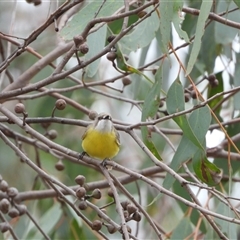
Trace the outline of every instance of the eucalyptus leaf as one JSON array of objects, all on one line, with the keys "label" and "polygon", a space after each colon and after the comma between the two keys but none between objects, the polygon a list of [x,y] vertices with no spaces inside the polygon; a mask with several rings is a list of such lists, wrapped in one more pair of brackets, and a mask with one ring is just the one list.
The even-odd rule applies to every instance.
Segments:
[{"label": "eucalyptus leaf", "polygon": [[192,230],[193,232],[192,223],[189,217],[185,216],[187,217],[184,217],[180,220],[178,225],[177,226],[174,230],[172,234],[170,239],[174,240],[179,239],[186,239],[190,234],[191,236]]},{"label": "eucalyptus leaf", "polygon": [[[222,232],[226,233],[228,239],[239,239],[238,234],[237,234],[239,231],[239,225],[235,224],[230,223],[232,222],[221,220],[223,219],[217,219],[216,217],[216,222],[221,228]],[[216,208],[216,213],[218,213],[228,217],[235,218],[236,216],[233,211],[229,208],[230,207],[226,205],[222,202],[220,200]]]},{"label": "eucalyptus leaf", "polygon": [[[43,232],[47,235],[48,235],[53,231],[56,226],[62,215],[61,206],[59,203],[55,202],[52,206],[52,207],[47,210],[38,220],[38,224],[40,225]],[[30,228],[28,234],[23,238],[25,239],[45,239],[44,237],[39,230],[37,230],[35,225],[33,225],[31,229]],[[36,234],[32,235],[33,231]]]},{"label": "eucalyptus leaf", "polygon": [[[211,116],[209,108],[205,106],[194,111],[193,111],[188,120],[189,123],[192,130],[194,134],[197,138],[198,140],[204,148],[205,150],[205,137],[211,122]],[[203,151],[200,147],[196,145],[183,133],[183,136],[171,162],[170,166],[174,171],[178,171],[182,164],[183,163],[193,158],[198,150]],[[175,180],[170,174],[167,174],[167,175],[164,180],[163,186],[169,189],[171,187]]]},{"label": "eucalyptus leaf", "polygon": [[[213,82],[213,78],[212,81],[212,83],[209,83],[208,90],[208,94],[207,92],[208,98],[208,99],[212,97],[218,93],[223,92],[224,90],[222,74],[222,72],[218,72],[220,73],[215,74],[216,78],[214,81],[217,81],[217,85]],[[216,115],[217,115],[218,119],[221,119],[220,112],[222,108],[220,104],[220,106],[218,105],[221,101],[223,98],[222,94],[221,96],[216,97],[208,103],[209,107],[213,110]]]},{"label": "eucalyptus leaf", "polygon": [[[87,54],[85,56],[85,60],[89,60],[90,59],[102,51],[105,45],[105,41],[107,32],[107,26],[105,25],[92,34],[88,36],[87,41],[88,47],[89,45],[89,50]],[[91,78],[92,77],[97,73],[99,64],[101,59],[99,58],[93,62],[86,67],[86,75]]]},{"label": "eucalyptus leaf", "polygon": [[[160,67],[157,71],[155,77],[155,81],[150,90],[144,101],[144,103],[142,111],[142,121],[147,121],[145,120],[149,117],[154,117],[156,114],[159,107],[160,101],[160,95],[162,79],[162,68]],[[142,126],[141,128],[142,136],[144,142],[151,152],[159,159],[161,159],[161,158],[152,140],[151,141],[151,136],[149,136],[149,132],[147,127],[146,126]]]},{"label": "eucalyptus leaf", "polygon": [[204,34],[205,25],[206,21],[208,18],[213,2],[214,1],[202,1],[202,3],[200,9],[200,13],[198,19],[196,30],[195,37],[189,60],[187,66],[186,75],[190,74],[197,59],[201,46],[201,41],[202,37]]},{"label": "eucalyptus leaf", "polygon": [[[217,22],[215,22],[215,32],[214,30],[215,35],[215,39],[216,43],[219,43],[225,45],[230,44],[239,32],[239,29],[237,29],[233,28],[221,23]],[[235,3],[238,1],[229,1],[230,2],[222,1],[218,1],[217,6],[217,12],[222,12],[227,11],[226,15],[222,17],[224,17],[229,20],[236,22],[240,22],[240,11],[238,10],[239,11],[228,12],[228,11],[237,7]]]},{"label": "eucalyptus leaf", "polygon": [[[171,86],[167,94],[166,102],[167,106],[167,110],[169,114],[173,114],[184,110],[185,106],[184,96],[184,92],[183,87],[179,79],[176,79]],[[190,140],[198,147],[202,149],[204,149],[204,148],[199,140],[191,128],[191,127],[186,116],[187,115],[180,115],[182,116],[174,117],[173,119],[183,131],[184,136],[186,136]],[[201,117],[200,115],[199,118]]]},{"label": "eucalyptus leaf", "polygon": [[216,165],[212,163],[206,158],[206,154],[204,151],[200,150],[198,150],[195,154],[192,161],[193,161],[193,168],[198,178],[207,184],[211,186],[218,185],[221,180],[222,176],[222,172]]},{"label": "eucalyptus leaf", "polygon": [[160,26],[161,40],[160,38],[161,44],[159,44],[163,53],[168,53],[168,48],[170,40],[171,32],[171,23],[173,16],[173,9],[174,11],[173,5],[173,1],[161,1],[161,4],[159,4],[160,20]]},{"label": "eucalyptus leaf", "polygon": [[174,4],[173,9],[174,7],[174,13],[172,17],[172,21],[175,29],[181,39],[183,39],[187,42],[189,42],[189,38],[187,33],[183,30],[182,31],[181,26],[183,19],[181,15],[181,10],[183,6],[183,1],[177,1],[172,4]]},{"label": "eucalyptus leaf", "polygon": [[127,54],[127,56],[130,52],[135,51],[141,48],[145,47],[151,43],[155,36],[155,31],[158,29],[159,25],[159,21],[158,16],[156,12],[153,12],[150,17],[149,17],[144,21],[137,25],[132,32],[126,35],[119,41],[117,45],[121,50],[123,54]]},{"label": "eucalyptus leaf", "polygon": [[97,18],[103,17],[110,16],[123,6],[123,0],[107,0],[102,6],[102,1],[91,1],[76,14],[71,21],[68,22],[65,27],[61,30],[60,35],[64,40],[72,40],[74,36],[81,34],[81,33],[90,21],[94,19],[97,12],[98,12]]}]

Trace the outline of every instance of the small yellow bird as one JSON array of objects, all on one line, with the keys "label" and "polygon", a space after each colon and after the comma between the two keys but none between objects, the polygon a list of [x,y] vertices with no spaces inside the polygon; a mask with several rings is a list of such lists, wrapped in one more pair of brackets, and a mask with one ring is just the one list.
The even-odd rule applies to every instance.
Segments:
[{"label": "small yellow bird", "polygon": [[97,115],[93,123],[88,126],[85,132],[82,137],[82,147],[85,152],[91,157],[93,157],[101,160],[110,159],[117,155],[119,151],[120,145],[120,138],[119,134],[113,125],[111,116],[109,114],[103,113],[99,113],[101,114]]}]

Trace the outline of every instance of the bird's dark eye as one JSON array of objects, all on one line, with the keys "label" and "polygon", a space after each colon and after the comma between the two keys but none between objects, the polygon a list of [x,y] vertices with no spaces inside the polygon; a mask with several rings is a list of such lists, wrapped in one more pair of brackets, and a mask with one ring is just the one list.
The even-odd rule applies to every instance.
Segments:
[{"label": "bird's dark eye", "polygon": [[106,119],[111,120],[111,117],[109,115],[105,115],[104,117],[103,115],[103,119]]},{"label": "bird's dark eye", "polygon": [[110,115],[103,115],[98,117],[99,120],[103,119],[110,120],[112,119]]}]

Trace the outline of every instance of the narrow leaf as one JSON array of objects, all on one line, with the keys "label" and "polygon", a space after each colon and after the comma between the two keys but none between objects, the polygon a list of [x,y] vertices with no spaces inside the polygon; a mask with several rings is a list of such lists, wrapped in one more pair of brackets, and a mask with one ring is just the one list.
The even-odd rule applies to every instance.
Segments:
[{"label": "narrow leaf", "polygon": [[[173,83],[168,91],[166,100],[167,108],[168,113],[171,114],[179,112],[184,110],[185,105],[184,96],[184,92],[183,87],[180,81],[178,79],[173,82]],[[190,126],[187,118],[186,115],[180,115],[182,116],[174,117],[173,119],[183,131],[184,135],[190,140],[198,147],[202,149],[204,149],[203,145],[202,144],[194,133]],[[200,115],[199,118],[201,117]]]},{"label": "narrow leaf", "polygon": [[[218,93],[223,92],[224,90],[222,74],[222,72],[220,72],[216,74],[216,80],[218,84],[217,85],[213,82],[214,83],[209,83],[208,90],[208,94],[207,92],[208,98],[208,99],[212,97]],[[221,119],[220,112],[222,108],[222,106],[223,105],[218,105],[219,104],[223,98],[222,94],[221,96],[216,97],[208,103],[209,107],[215,111],[213,112],[217,115],[218,119]],[[217,105],[220,107],[213,109],[217,106]],[[237,67],[236,65],[236,67],[235,70]]]},{"label": "narrow leaf", "polygon": [[[87,38],[87,42],[89,47],[89,51],[88,52],[85,56],[85,60],[87,60],[91,58],[100,52],[101,52],[105,45],[105,41],[107,32],[107,26],[105,25],[92,34]],[[87,76],[91,78],[95,75],[98,70],[98,67],[100,62],[100,58],[99,58],[86,67],[86,72]]]},{"label": "narrow leaf", "polygon": [[238,0],[233,0],[238,7],[240,8],[240,1]]},{"label": "narrow leaf", "polygon": [[181,10],[183,6],[183,1],[176,1],[178,2],[174,2],[174,7],[173,5],[174,11],[172,21],[175,29],[177,32],[180,38],[186,40],[184,41],[189,42],[189,38],[186,32],[181,29],[181,26],[183,19],[181,15]]},{"label": "narrow leaf", "polygon": [[[60,34],[63,39],[66,40],[72,40],[74,36],[79,35],[84,29],[89,22],[93,19],[94,19],[96,12],[100,11],[99,12],[97,17],[103,17],[110,16],[123,6],[123,0],[108,0],[103,4],[103,6],[101,1],[91,1],[76,14],[71,21],[68,22],[65,27],[61,30]],[[101,4],[102,8],[100,10]]]},{"label": "narrow leaf", "polygon": [[167,108],[168,113],[171,114],[183,111],[185,109],[184,92],[183,87],[179,79],[177,78],[172,84],[169,89],[168,91],[166,100]]},{"label": "narrow leaf", "polygon": [[205,23],[208,18],[212,5],[213,1],[211,0],[208,1],[204,0],[203,0],[201,6],[196,29],[195,38],[190,56],[187,67],[186,74],[187,75],[191,72],[196,62],[201,46],[201,41],[202,37],[204,34]]},{"label": "narrow leaf", "polygon": [[161,1],[161,4],[159,4],[160,18],[160,26],[161,40],[160,38],[161,44],[159,44],[163,53],[168,53],[168,46],[170,41],[171,31],[171,23],[173,15],[173,1]]},{"label": "narrow leaf", "polygon": [[[195,110],[190,116],[188,120],[188,121],[193,132],[198,139],[198,140],[204,148],[205,150],[205,137],[211,122],[211,115],[208,107],[206,106]],[[188,160],[193,158],[195,154],[199,149],[203,150],[194,144],[190,139],[183,134],[183,136],[179,145],[175,153],[171,162],[170,166],[174,171],[178,171],[182,164],[183,163]],[[170,174],[167,174],[167,175],[164,181],[163,186],[169,189],[171,187],[175,180]]]},{"label": "narrow leaf", "polygon": [[212,163],[206,158],[206,154],[202,150],[198,150],[195,154],[193,158],[193,168],[198,178],[207,184],[211,186],[217,185],[221,180],[222,176],[222,172],[216,165]]},{"label": "narrow leaf", "polygon": [[174,240],[179,239],[185,239],[190,235],[191,235],[193,231],[192,227],[192,223],[189,217],[185,217],[182,219],[181,220],[177,226],[174,230],[172,234],[170,239]]},{"label": "narrow leaf", "polygon": [[[239,30],[228,26],[224,24],[217,22],[215,22],[215,30],[214,35],[215,33],[215,39],[216,43],[219,43],[224,45],[231,44],[233,40],[239,32]],[[219,1],[217,5],[216,6],[216,12],[226,12],[225,18],[231,21],[238,22],[240,22],[240,16],[239,11],[228,12],[229,10],[234,9],[237,7],[235,3],[236,3],[237,1],[233,2],[234,1]],[[239,0],[238,1],[238,4],[239,2]]]},{"label": "narrow leaf", "polygon": [[123,53],[128,55],[130,52],[135,51],[148,45],[149,45],[155,36],[155,31],[158,29],[159,25],[159,20],[156,12],[153,12],[150,17],[146,19],[139,24],[134,29],[131,33],[126,35],[119,41],[117,45],[121,48],[121,50]]},{"label": "narrow leaf", "polygon": [[[155,76],[155,81],[146,98],[145,99],[142,112],[142,121],[147,121],[145,120],[149,117],[154,117],[159,107],[160,101],[160,93],[162,81],[162,70],[160,66]],[[143,126],[142,128],[141,126],[142,137],[144,142],[151,152],[159,159],[161,159],[161,158],[152,140],[147,127]]]}]

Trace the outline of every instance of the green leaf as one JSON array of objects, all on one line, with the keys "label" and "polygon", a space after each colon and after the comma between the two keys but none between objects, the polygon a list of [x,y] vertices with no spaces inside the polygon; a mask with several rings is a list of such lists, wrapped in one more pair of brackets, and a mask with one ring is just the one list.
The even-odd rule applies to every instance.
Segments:
[{"label": "green leaf", "polygon": [[198,150],[195,154],[192,161],[193,161],[193,168],[198,178],[200,179],[207,184],[211,186],[217,185],[221,180],[222,176],[222,171],[214,164],[209,161],[208,160],[204,151],[200,150]]},{"label": "green leaf", "polygon": [[[183,135],[183,136],[177,149],[174,155],[170,165],[170,168],[174,170],[174,171],[178,171],[182,164],[183,163],[193,157],[195,153],[199,148],[190,141],[187,137]],[[173,176],[167,173],[163,183],[163,187],[170,189],[175,181],[175,177],[174,179]]]},{"label": "green leaf", "polygon": [[154,38],[155,36],[155,31],[158,29],[159,25],[159,20],[156,12],[153,12],[150,17],[149,17],[136,26],[133,31],[129,34],[125,35],[118,43],[117,46],[121,49],[122,53],[128,55],[130,52],[135,51],[148,45],[149,45]]},{"label": "green leaf", "polygon": [[175,29],[177,32],[180,38],[186,40],[184,41],[189,42],[189,38],[186,32],[182,30],[180,26],[181,26],[183,19],[181,17],[181,10],[183,6],[183,1],[178,1],[173,3],[174,4],[173,9],[174,7],[174,13],[172,17],[172,21]]},{"label": "green leaf", "polygon": [[[216,78],[218,81],[218,85],[213,87],[209,83],[208,90],[208,94],[207,92],[208,98],[208,99],[212,97],[218,93],[223,92],[224,88],[223,83],[222,72],[220,72],[216,74]],[[221,96],[219,96],[210,101],[208,104],[211,109],[214,109],[214,114],[215,113],[217,115],[218,119],[221,119],[220,112],[222,108],[221,105],[216,109],[213,108],[216,108],[215,107],[223,98],[222,94]]]},{"label": "green leaf", "polygon": [[[89,22],[93,19],[94,19],[95,15],[98,11],[102,4],[102,1],[92,1],[84,7],[74,16],[72,20],[67,23],[65,27],[61,30],[60,35],[64,40],[72,40],[74,36],[79,35],[84,29]],[[113,14],[119,9],[123,6],[123,0],[109,0],[104,3],[97,16],[98,18],[101,17],[111,16]]]},{"label": "green leaf", "polygon": [[171,34],[171,23],[173,16],[173,1],[161,1],[161,4],[159,4],[160,20],[160,32],[161,36],[160,41],[162,42],[158,45],[160,46],[163,53],[168,53],[168,48],[170,40]]},{"label": "green leaf", "polygon": [[[171,86],[167,94],[166,102],[167,106],[167,110],[169,114],[172,114],[183,111],[185,107],[184,94],[183,86],[179,80],[180,79],[176,79]],[[201,142],[199,140],[194,133],[190,126],[187,118],[186,115],[180,115],[182,116],[174,117],[173,119],[183,131],[183,134],[190,140],[198,147],[202,149],[204,149]],[[201,117],[200,115],[199,118]]]},{"label": "green leaf", "polygon": [[240,1],[238,0],[233,0],[238,7],[240,8]]},{"label": "green leaf", "polygon": [[183,111],[185,110],[184,92],[183,87],[178,77],[172,84],[169,89],[167,95],[166,101],[167,109],[168,113],[171,114]]},{"label": "green leaf", "polygon": [[[178,181],[175,181],[172,187],[173,188],[173,192],[179,196],[185,199],[190,201],[192,200],[189,194],[181,185]],[[189,216],[191,223],[195,226],[199,225],[199,219],[201,215],[197,210],[193,210]],[[181,209],[183,213],[189,213],[189,211],[190,207],[186,205],[182,202],[178,202],[178,204]],[[202,231],[201,232],[205,234],[208,230],[208,226],[206,222],[205,221],[201,221],[200,227],[198,228]],[[180,238],[183,239],[187,239],[185,238]]]},{"label": "green leaf", "polygon": [[[89,60],[90,59],[94,56],[101,52],[105,45],[105,41],[107,32],[107,26],[105,25],[99,29],[95,32],[87,37],[87,43],[89,47],[89,51],[88,52],[85,56],[85,60]],[[86,75],[90,78],[91,78],[97,73],[99,64],[101,59],[99,58],[93,62],[86,67]]]},{"label": "green leaf", "polygon": [[[224,24],[217,22],[215,22],[215,39],[216,43],[219,43],[224,45],[232,43],[233,40],[239,32],[239,30],[228,26]],[[240,13],[239,11],[229,12],[228,14],[228,11],[237,7],[236,4],[235,5],[233,1],[227,1],[229,2],[223,1],[219,1],[216,6],[216,12],[220,13],[221,12],[227,12],[225,16],[222,17],[226,17],[226,19],[236,22],[240,22]]]},{"label": "green leaf", "polygon": [[192,223],[189,217],[183,217],[177,226],[174,230],[172,234],[170,239],[174,240],[179,239],[185,239],[193,232]]},{"label": "green leaf", "polygon": [[[149,117],[154,117],[156,114],[159,107],[160,101],[160,95],[162,80],[162,68],[160,67],[157,71],[156,75],[155,76],[155,81],[153,85],[145,99],[142,112],[142,121],[147,121],[145,120]],[[149,132],[147,126],[142,126],[141,129],[142,137],[144,142],[151,152],[159,159],[161,159],[161,158],[152,140],[151,141],[151,136],[149,136]]]},{"label": "green leaf", "polygon": [[[56,226],[62,215],[61,205],[57,202],[55,202],[51,208],[40,217],[39,216],[38,223],[45,234],[48,235],[53,231]],[[30,226],[28,233],[24,238],[25,239],[44,239],[43,235],[37,230],[35,225],[31,225],[33,226]],[[34,232],[34,235],[31,234]]]},{"label": "green leaf", "polygon": [[186,73],[186,75],[190,74],[194,66],[198,56],[201,46],[201,41],[202,37],[204,34],[205,23],[208,18],[212,5],[213,1],[202,1],[200,12],[198,19],[196,30],[195,37],[192,49],[188,63]]},{"label": "green leaf", "polygon": [[[193,132],[197,138],[198,140],[204,148],[205,150],[205,137],[211,122],[211,116],[209,108],[206,106],[203,107],[195,110],[190,116],[188,120],[188,121]],[[170,166],[174,171],[178,171],[182,164],[184,162],[194,157],[195,153],[200,149],[203,151],[202,148],[197,147],[184,133],[183,136],[171,162]],[[168,173],[166,177],[164,180],[163,186],[168,189],[170,188],[175,181],[175,179],[169,174]]]},{"label": "green leaf", "polygon": [[[239,239],[238,235],[237,237],[239,230],[239,226],[238,224],[234,224],[231,222],[216,218],[215,220],[216,222],[220,227],[222,232],[223,232],[227,235],[228,239]],[[236,218],[236,216],[232,210],[227,205],[220,201],[219,201],[217,206],[215,212],[223,215],[227,217]]]}]

